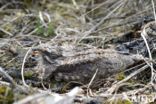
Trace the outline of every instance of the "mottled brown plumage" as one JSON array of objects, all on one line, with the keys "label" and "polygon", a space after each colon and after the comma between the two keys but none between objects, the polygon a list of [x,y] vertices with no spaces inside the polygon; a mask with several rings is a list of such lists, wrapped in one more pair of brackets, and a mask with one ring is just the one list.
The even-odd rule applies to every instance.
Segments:
[{"label": "mottled brown plumage", "polygon": [[140,55],[125,55],[118,52],[112,49],[100,49],[94,48],[82,47],[76,46],[78,47],[68,46],[65,47],[61,46],[51,46],[46,44],[42,44],[41,46],[36,48],[35,50],[39,52],[40,60],[39,58],[38,68],[37,68],[40,74],[41,73],[43,74],[41,75],[44,79],[48,79],[53,78],[56,80],[77,80],[81,82],[88,82],[88,80],[90,80],[97,69],[98,69],[98,72],[96,76],[98,78],[103,78],[107,77],[112,74],[124,70],[129,67],[142,60],[142,56]]}]

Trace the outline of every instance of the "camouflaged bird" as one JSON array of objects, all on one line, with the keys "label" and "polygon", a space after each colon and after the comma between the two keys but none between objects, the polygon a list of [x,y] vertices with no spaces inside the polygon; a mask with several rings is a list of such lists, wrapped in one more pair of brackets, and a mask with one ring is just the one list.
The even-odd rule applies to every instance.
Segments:
[{"label": "camouflaged bird", "polygon": [[37,71],[43,79],[51,79],[68,81],[73,81],[88,82],[96,71],[98,69],[97,73],[96,78],[104,78],[114,73],[122,71],[140,61],[143,60],[142,56],[137,54],[135,55],[126,55],[118,52],[112,49],[100,49],[87,47],[77,46],[73,46],[69,45],[65,46],[54,46],[47,44],[41,44],[41,45],[33,49],[33,52],[37,52],[39,57],[38,60]]}]

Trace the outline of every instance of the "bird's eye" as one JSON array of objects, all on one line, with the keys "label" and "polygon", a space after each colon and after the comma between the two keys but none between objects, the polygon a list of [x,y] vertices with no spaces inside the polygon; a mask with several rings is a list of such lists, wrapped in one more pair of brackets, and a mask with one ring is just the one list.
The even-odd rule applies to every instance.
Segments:
[{"label": "bird's eye", "polygon": [[40,53],[40,52],[36,50],[34,51],[33,51],[31,55],[34,57],[39,55]]}]

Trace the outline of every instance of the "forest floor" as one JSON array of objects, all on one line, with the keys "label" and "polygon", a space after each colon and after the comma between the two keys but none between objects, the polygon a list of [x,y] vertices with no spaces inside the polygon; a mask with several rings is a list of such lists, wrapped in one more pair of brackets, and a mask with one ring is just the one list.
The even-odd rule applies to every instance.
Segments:
[{"label": "forest floor", "polygon": [[[155,72],[156,62],[155,60],[156,56],[156,22],[155,8],[156,0],[74,0],[0,0],[0,104],[51,104],[154,104],[156,101],[156,70]],[[108,67],[112,70],[123,70],[112,73],[107,73]],[[89,72],[88,69],[92,70],[94,66],[98,68],[92,72],[94,73]],[[97,79],[102,73],[105,77]],[[103,66],[99,65],[102,59],[104,63]],[[83,75],[84,70],[86,70],[87,75]]]}]

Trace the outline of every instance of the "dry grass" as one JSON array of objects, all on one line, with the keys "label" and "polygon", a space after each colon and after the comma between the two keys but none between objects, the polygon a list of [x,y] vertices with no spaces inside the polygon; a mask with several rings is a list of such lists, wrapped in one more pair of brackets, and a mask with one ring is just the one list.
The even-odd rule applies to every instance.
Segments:
[{"label": "dry grass", "polygon": [[[28,86],[25,81],[24,74],[24,68],[25,62],[32,46],[36,46],[41,43],[49,42],[55,45],[71,44],[76,45],[82,45],[102,48],[112,39],[122,36],[126,33],[130,31],[137,32],[141,31],[141,35],[146,45],[148,51],[149,57],[148,62],[146,57],[145,61],[148,64],[133,72],[120,81],[114,80],[111,86],[107,87],[104,91],[93,91],[89,94],[92,96],[86,96],[86,93],[82,92],[78,89],[71,90],[70,97],[68,93],[62,95],[60,94],[55,94],[60,97],[57,99],[54,93],[48,90],[46,91],[41,90],[41,88],[33,88],[33,86],[28,88],[30,90],[32,90],[32,94],[40,93],[31,97],[33,98],[27,98],[16,103],[19,104],[25,104],[30,101],[33,101],[36,96],[45,100],[48,96],[60,102],[56,104],[60,104],[66,100],[69,104],[74,99],[77,94],[79,100],[83,99],[84,103],[87,100],[96,100],[102,101],[107,99],[106,103],[117,101],[114,99],[118,99],[117,103],[119,103],[120,99],[124,100],[131,104],[131,101],[137,99],[131,99],[133,95],[141,96],[147,93],[151,96],[154,101],[156,95],[152,89],[155,88],[155,78],[156,74],[155,70],[153,66],[154,59],[147,41],[147,37],[148,35],[145,30],[150,24],[155,23],[156,19],[155,8],[156,0],[152,0],[152,2],[149,0],[95,0],[26,0],[22,1],[18,0],[1,0],[0,3],[0,48],[8,44],[9,43],[3,44],[6,39],[11,43],[12,41],[16,43],[18,47],[28,50],[24,55],[23,60],[23,64],[21,63],[22,68],[20,68],[22,77],[23,85]],[[151,70],[151,81],[143,85],[140,83],[129,83],[129,80],[139,74],[143,71],[148,68],[149,66]],[[117,91],[125,86],[129,86],[134,90],[129,90],[118,93],[120,92]],[[5,75],[11,82],[11,83],[16,84],[11,77],[1,70],[0,74],[1,73]],[[32,43],[22,43],[22,39],[23,40],[28,37],[29,40],[33,39]],[[88,85],[88,92],[92,83],[96,74],[96,72],[92,79]],[[22,90],[24,92],[28,89],[22,86],[17,84]],[[5,85],[2,80],[0,84]],[[138,85],[142,85],[139,87],[133,88]],[[46,93],[42,95],[39,94],[42,92]],[[154,23],[148,21],[153,21],[155,19]],[[87,91],[84,88],[83,91]],[[81,92],[81,94],[77,93]],[[143,93],[142,95],[139,93]]]}]

